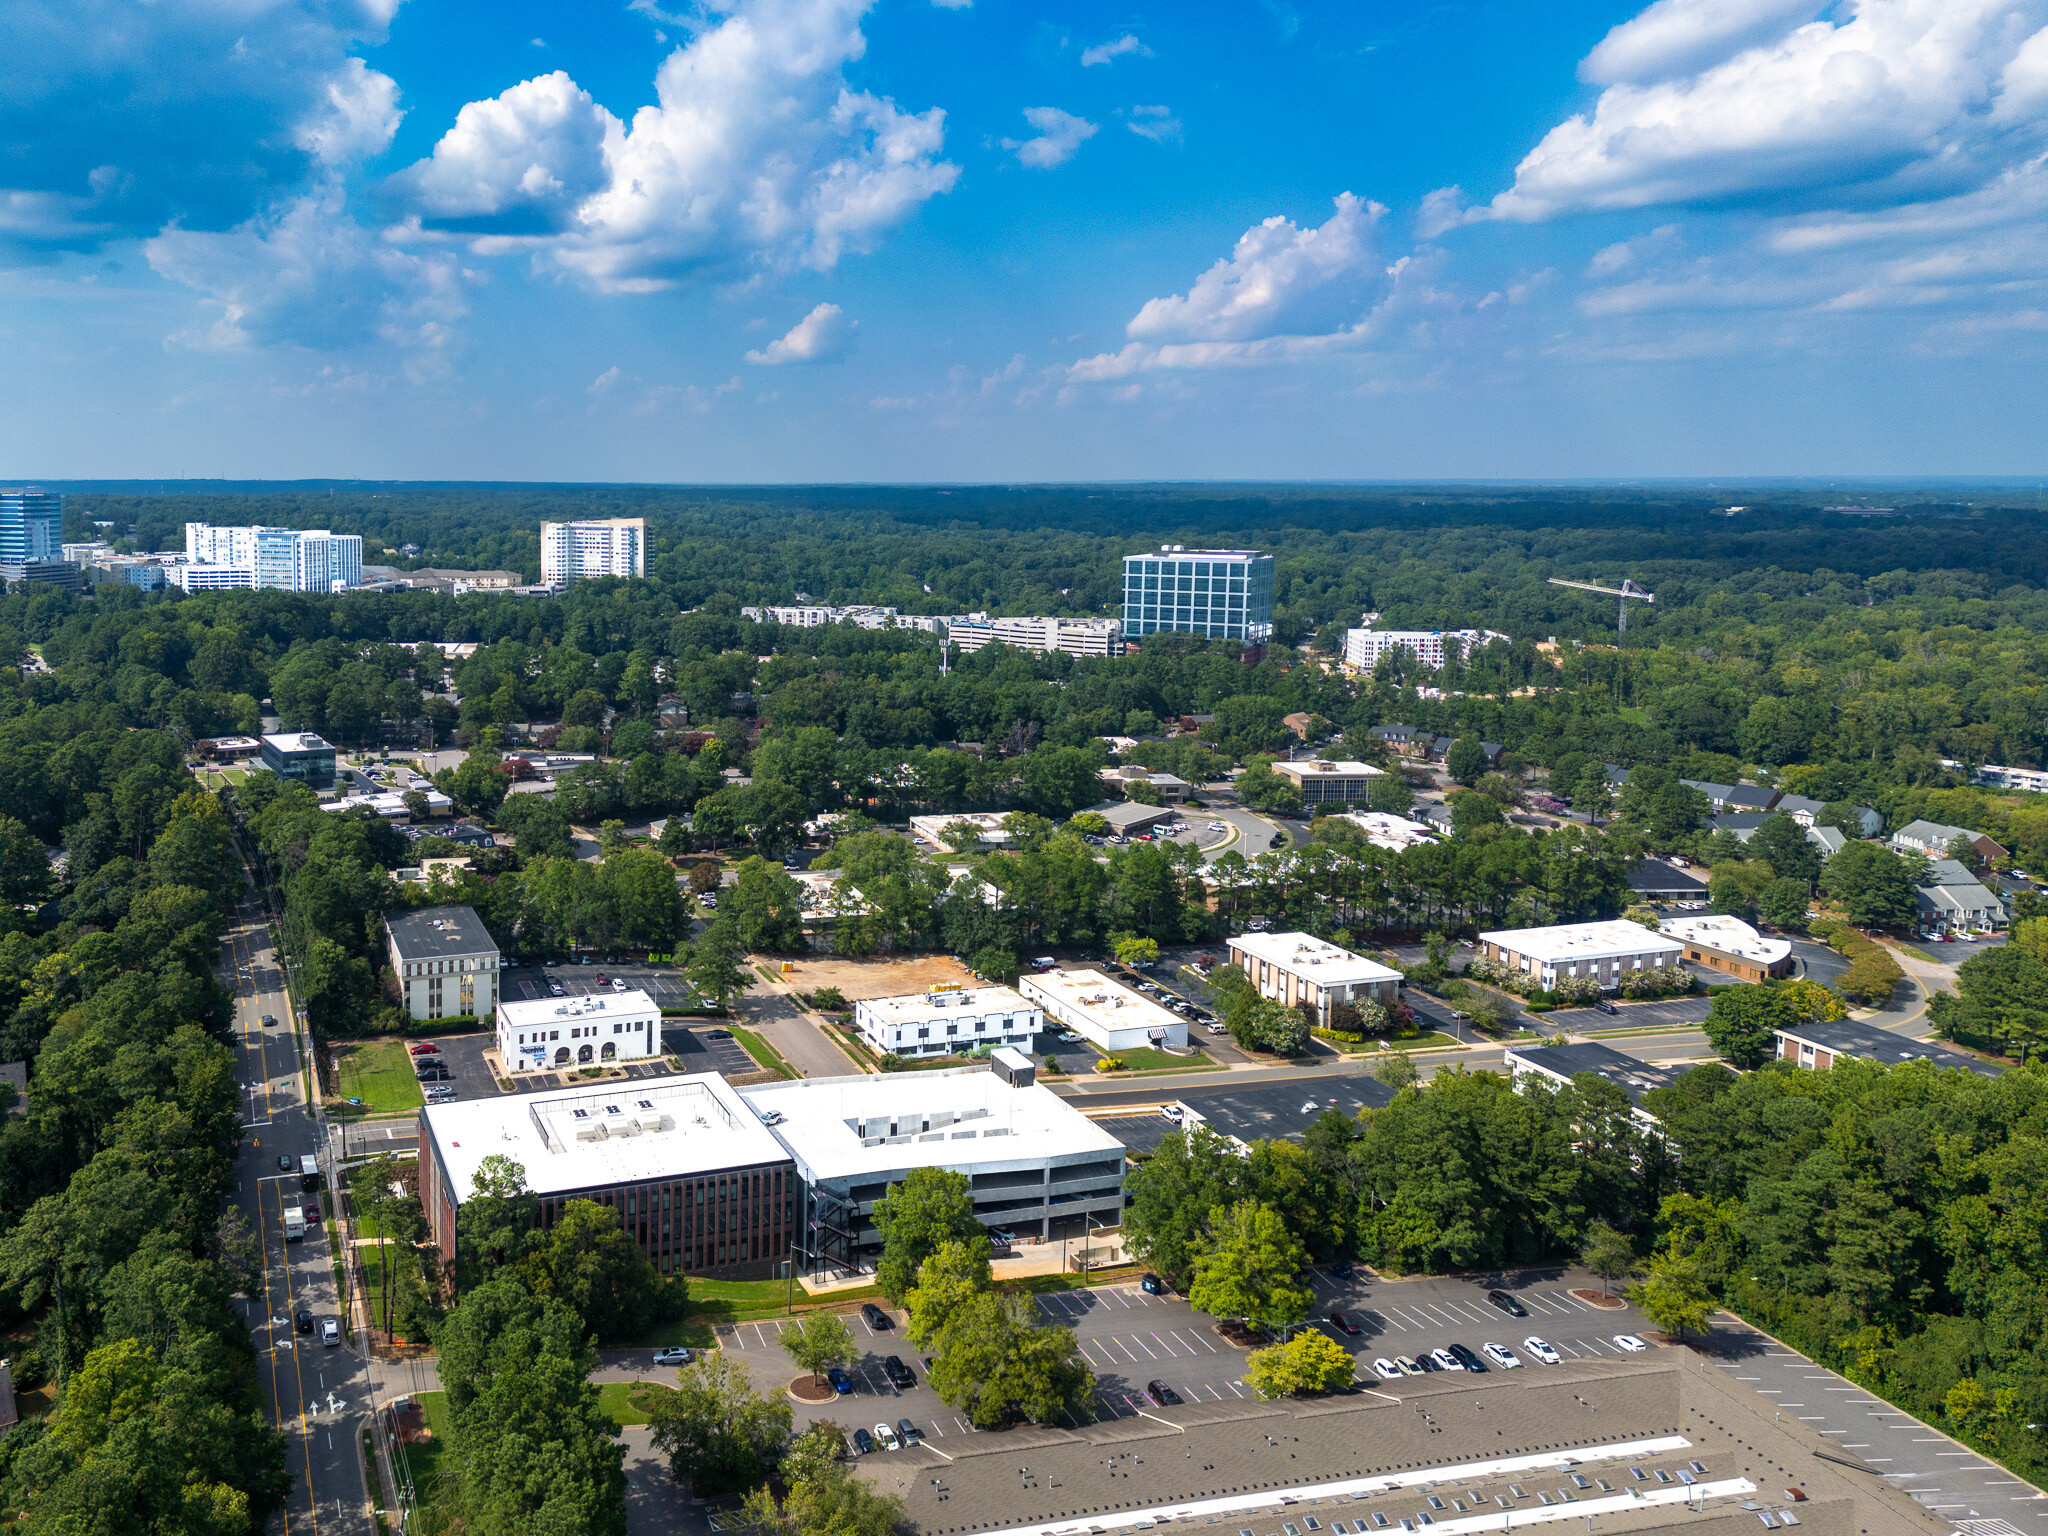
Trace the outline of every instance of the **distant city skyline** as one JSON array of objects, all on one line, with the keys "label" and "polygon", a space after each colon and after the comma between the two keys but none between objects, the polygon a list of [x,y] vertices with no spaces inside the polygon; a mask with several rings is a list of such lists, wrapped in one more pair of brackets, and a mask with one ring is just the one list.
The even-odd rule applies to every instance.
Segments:
[{"label": "distant city skyline", "polygon": [[1294,0],[1127,10],[995,0],[743,0],[702,12],[659,5],[458,7],[447,0],[285,0],[249,11],[149,6],[115,29],[90,5],[0,0],[0,23],[19,43],[0,126],[16,153],[0,176],[0,479],[180,477],[644,482],[1555,479],[2048,474],[2040,417],[2048,321],[2048,0],[1586,0],[1501,10],[1403,0],[1372,8]]}]

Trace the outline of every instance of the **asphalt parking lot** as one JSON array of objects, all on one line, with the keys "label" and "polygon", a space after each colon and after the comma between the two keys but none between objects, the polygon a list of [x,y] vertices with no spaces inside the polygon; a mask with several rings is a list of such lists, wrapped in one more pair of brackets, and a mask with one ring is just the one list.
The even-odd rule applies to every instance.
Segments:
[{"label": "asphalt parking lot", "polygon": [[1657,1002],[1639,1003],[1616,1002],[1616,1014],[1610,1016],[1594,1008],[1557,1010],[1545,1016],[1551,1024],[1574,1033],[1671,1026],[1698,1027],[1707,1016],[1712,1001],[1706,997],[1688,997]]},{"label": "asphalt parking lot", "polygon": [[[1360,1359],[1361,1380],[1397,1395],[1401,1386],[1374,1376],[1370,1363],[1377,1355],[1418,1355],[1456,1341],[1475,1351],[1488,1340],[1505,1344],[1536,1370],[1570,1369],[1574,1362],[1621,1356],[1612,1336],[1644,1331],[1633,1309],[1599,1310],[1568,1295],[1569,1285],[1583,1283],[1550,1269],[1485,1281],[1442,1279],[1382,1282],[1361,1270],[1342,1280],[1317,1271],[1315,1325]],[[1146,1295],[1135,1283],[1045,1294],[1037,1302],[1048,1323],[1070,1328],[1096,1376],[1096,1394],[1084,1422],[1157,1412],[1143,1397],[1149,1381],[1161,1381],[1187,1404],[1255,1399],[1243,1378],[1247,1353],[1221,1339],[1209,1318],[1178,1297]],[[923,1358],[911,1348],[898,1313],[892,1331],[877,1332],[857,1312],[846,1319],[864,1356],[852,1370],[854,1390],[832,1403],[796,1407],[800,1419],[828,1418],[847,1426],[910,1417],[936,1441],[977,1433],[928,1386]],[[785,1386],[797,1371],[776,1342],[786,1322],[769,1320],[719,1328],[719,1340],[765,1389]],[[1514,1319],[1486,1304],[1485,1291],[1494,1283],[1518,1296],[1531,1316]],[[913,1388],[899,1390],[888,1384],[880,1363],[894,1353],[919,1377]],[[1564,1356],[1560,1367],[1542,1367],[1520,1345],[1530,1334],[1544,1338]],[[1344,1310],[1361,1332],[1348,1336],[1324,1320],[1332,1309]]]},{"label": "asphalt parking lot", "polygon": [[664,1048],[683,1062],[682,1069],[685,1073],[716,1072],[729,1076],[748,1074],[759,1070],[758,1066],[737,1039],[725,1030],[725,1038],[712,1038],[713,1031],[723,1030],[723,1026],[711,1024],[698,1029],[665,1027],[662,1034]]},{"label": "asphalt parking lot", "polygon": [[[546,982],[549,976],[561,981],[566,996],[579,996],[612,989],[609,983],[614,979],[623,980],[629,990],[644,990],[660,1007],[687,1007],[695,995],[675,966],[664,963],[628,963],[613,965],[598,961],[588,965],[522,966],[507,972],[502,979],[507,1000],[540,999],[551,995]],[[596,979],[600,974],[606,979],[602,987]]]}]

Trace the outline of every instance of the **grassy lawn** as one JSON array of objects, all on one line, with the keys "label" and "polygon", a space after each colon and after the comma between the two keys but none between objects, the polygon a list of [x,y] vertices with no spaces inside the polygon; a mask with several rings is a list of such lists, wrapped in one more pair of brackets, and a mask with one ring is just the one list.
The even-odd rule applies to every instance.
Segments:
[{"label": "grassy lawn", "polygon": [[663,1384],[646,1381],[636,1381],[629,1383],[604,1383],[599,1388],[599,1407],[622,1426],[646,1424],[652,1421],[652,1404],[658,1397],[673,1395],[674,1389]]},{"label": "grassy lawn", "polygon": [[[1386,1048],[1397,1051],[1427,1050],[1455,1046],[1460,1043],[1450,1036],[1436,1031],[1424,1032],[1413,1039],[1399,1040],[1391,1039],[1384,1041]],[[1374,1042],[1375,1050],[1379,1042]]]},{"label": "grassy lawn", "polygon": [[334,1048],[338,1089],[341,1098],[360,1097],[366,1112],[400,1113],[420,1107],[424,1101],[407,1046],[402,1040],[353,1042]]},{"label": "grassy lawn", "polygon": [[793,1078],[797,1076],[796,1072],[772,1047],[751,1031],[731,1025],[731,1032],[757,1064],[766,1070],[775,1072],[785,1078]]},{"label": "grassy lawn", "polygon": [[717,1347],[715,1327],[787,1316],[792,1294],[796,1311],[836,1310],[882,1299],[880,1290],[873,1286],[850,1288],[819,1298],[810,1297],[799,1283],[793,1290],[788,1280],[722,1281],[690,1277],[688,1285],[688,1305],[684,1319],[652,1325],[632,1338],[631,1347],[655,1348],[678,1345],[701,1349]]},{"label": "grassy lawn", "polygon": [[431,1438],[393,1448],[401,1475],[410,1477],[422,1517],[420,1528],[430,1534],[448,1529],[454,1516],[450,1491],[442,1488],[442,1466],[452,1447],[452,1414],[445,1392],[437,1391],[417,1394]]},{"label": "grassy lawn", "polygon": [[1124,1049],[1113,1054],[1123,1059],[1127,1071],[1145,1071],[1171,1069],[1194,1070],[1213,1065],[1212,1059],[1198,1049],[1188,1056],[1171,1055],[1164,1051],[1147,1047]]}]

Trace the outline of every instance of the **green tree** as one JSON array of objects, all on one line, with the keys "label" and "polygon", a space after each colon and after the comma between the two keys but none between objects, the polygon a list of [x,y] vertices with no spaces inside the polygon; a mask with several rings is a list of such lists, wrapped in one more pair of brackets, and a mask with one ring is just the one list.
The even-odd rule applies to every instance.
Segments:
[{"label": "green tree", "polygon": [[964,1410],[977,1428],[996,1428],[1020,1419],[1045,1424],[1085,1404],[1093,1393],[1094,1378],[1070,1329],[1041,1325],[1035,1301],[1028,1296],[981,1294],[969,1299],[939,1333],[929,1379],[934,1388],[949,1405]]},{"label": "green tree", "polygon": [[532,1290],[540,1297],[557,1297],[581,1316],[599,1343],[612,1343],[645,1326],[649,1317],[657,1314],[662,1282],[642,1247],[623,1227],[618,1209],[589,1200],[568,1200],[543,1240],[522,1266]]},{"label": "green tree", "polygon": [[1604,1290],[1611,1295],[1616,1277],[1633,1274],[1638,1266],[1633,1245],[1626,1235],[1604,1221],[1594,1221],[1588,1229],[1579,1260],[1584,1267],[1601,1278]]},{"label": "green tree", "polygon": [[1382,1048],[1376,1054],[1371,1071],[1375,1079],[1396,1091],[1415,1086],[1421,1076],[1409,1052]]},{"label": "green tree", "polygon": [[1758,914],[1767,923],[1780,929],[1795,930],[1805,927],[1811,885],[1805,880],[1794,877],[1776,879],[1766,888],[1758,905]]},{"label": "green tree", "polygon": [[972,1186],[966,1174],[930,1166],[912,1169],[902,1183],[892,1184],[874,1207],[874,1221],[884,1245],[876,1270],[877,1285],[892,1302],[901,1305],[915,1287],[919,1267],[948,1242],[985,1237],[985,1230],[974,1216]]},{"label": "green tree", "polygon": [[968,1302],[991,1289],[990,1242],[984,1233],[944,1242],[918,1267],[916,1284],[905,1301],[910,1341],[921,1350],[934,1349],[942,1332]]},{"label": "green tree", "polygon": [[1474,737],[1459,737],[1446,752],[1445,765],[1447,775],[1455,782],[1468,788],[1475,785],[1488,766],[1486,753],[1480,742]]},{"label": "green tree", "polygon": [[1252,1352],[1247,1359],[1247,1378],[1258,1397],[1269,1398],[1285,1395],[1308,1396],[1327,1394],[1350,1384],[1355,1378],[1355,1361],[1343,1347],[1324,1334],[1312,1329],[1300,1332],[1282,1344]]},{"label": "green tree", "polygon": [[860,1356],[850,1330],[844,1320],[831,1313],[815,1312],[782,1329],[778,1341],[795,1365],[809,1374],[814,1383],[819,1383],[831,1367],[849,1364]]},{"label": "green tree", "polygon": [[1160,946],[1155,939],[1143,937],[1133,937],[1117,940],[1115,947],[1116,958],[1123,966],[1142,967],[1154,964],[1159,960]]},{"label": "green tree", "polygon": [[1227,1208],[1217,1207],[1209,1212],[1206,1239],[1192,1261],[1194,1277],[1187,1294],[1193,1307],[1217,1317],[1242,1319],[1260,1326],[1291,1327],[1307,1315],[1315,1296],[1300,1280],[1309,1259],[1276,1210],[1256,1200],[1242,1200]]},{"label": "green tree", "polygon": [[1388,772],[1371,779],[1368,790],[1369,807],[1373,811],[1403,815],[1410,811],[1414,803],[1414,794],[1404,777],[1397,772]]},{"label": "green tree", "polygon": [[1210,1209],[1233,1204],[1251,1194],[1251,1168],[1235,1146],[1204,1126],[1193,1130],[1168,1132],[1150,1158],[1134,1167],[1127,1184],[1129,1199],[1124,1222],[1125,1244],[1178,1283],[1191,1274],[1196,1254],[1207,1241],[1204,1219]]},{"label": "green tree", "polygon": [[1450,799],[1453,835],[1461,839],[1467,838],[1482,828],[1503,826],[1506,815],[1497,801],[1476,791],[1460,789],[1452,792]]},{"label": "green tree", "polygon": [[746,951],[761,953],[800,953],[809,947],[803,928],[802,892],[796,881],[783,869],[759,857],[750,857],[740,864],[733,885],[720,897],[720,922],[730,921]]},{"label": "green tree", "polygon": [[697,993],[710,1000],[721,1013],[727,1010],[734,996],[750,987],[756,978],[746,958],[746,950],[733,921],[723,911],[692,947],[683,971]]},{"label": "green tree", "polygon": [[1305,807],[1300,791],[1293,785],[1272,771],[1273,757],[1253,756],[1247,761],[1244,771],[1238,778],[1237,787],[1240,801],[1252,810],[1272,814],[1297,814]]},{"label": "green tree", "polygon": [[1821,888],[1842,907],[1851,922],[1864,927],[1910,927],[1917,919],[1918,905],[1916,885],[1925,881],[1925,860],[1905,859],[1874,843],[1852,841],[1827,861],[1820,878]]},{"label": "green tree", "polygon": [[654,1443],[668,1458],[672,1476],[696,1497],[714,1497],[758,1485],[789,1444],[793,1420],[791,1404],[780,1393],[768,1398],[756,1390],[744,1367],[721,1352],[700,1356],[695,1364],[680,1370],[677,1390],[656,1398],[650,1413]]},{"label": "green tree", "polygon": [[1773,1055],[1777,1018],[1772,1002],[1772,988],[1767,985],[1732,985],[1715,991],[1703,1029],[1713,1050],[1738,1067],[1751,1070]]},{"label": "green tree", "polygon": [[1706,1332],[1715,1306],[1697,1261],[1665,1254],[1652,1259],[1646,1278],[1629,1288],[1629,1300],[1662,1331],[1672,1334],[1698,1334]]},{"label": "green tree", "polygon": [[1805,828],[1785,814],[1776,814],[1767,818],[1750,837],[1747,847],[1751,856],[1766,861],[1779,878],[1797,880],[1809,889],[1819,875],[1822,863],[1820,846],[1809,837]]}]

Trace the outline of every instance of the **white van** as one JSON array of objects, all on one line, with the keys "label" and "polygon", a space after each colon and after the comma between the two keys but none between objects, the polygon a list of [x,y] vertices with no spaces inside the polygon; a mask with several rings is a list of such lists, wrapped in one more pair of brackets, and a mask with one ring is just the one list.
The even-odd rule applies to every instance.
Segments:
[{"label": "white van", "polygon": [[1045,956],[1032,958],[1031,964],[1034,971],[1045,972],[1056,968],[1057,962],[1053,957]]}]

